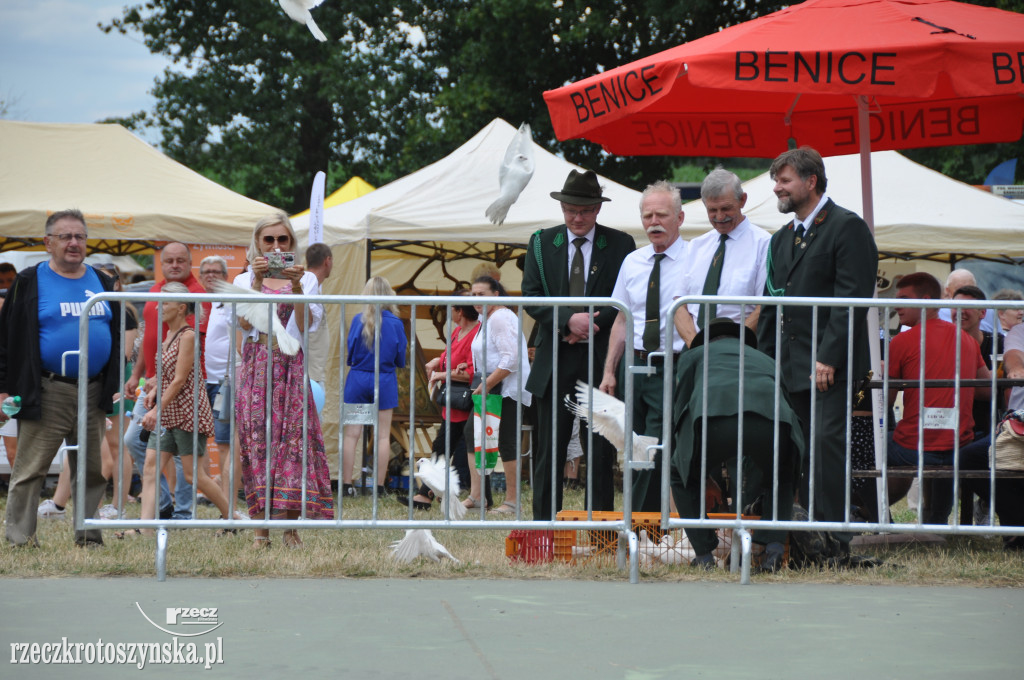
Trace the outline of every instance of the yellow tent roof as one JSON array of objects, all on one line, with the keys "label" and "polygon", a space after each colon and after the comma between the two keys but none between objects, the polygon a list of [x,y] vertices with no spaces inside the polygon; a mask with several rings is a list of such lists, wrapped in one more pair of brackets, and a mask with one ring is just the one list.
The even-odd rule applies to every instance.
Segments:
[{"label": "yellow tent roof", "polygon": [[[370,193],[376,189],[360,177],[356,176],[350,179],[341,187],[324,199],[324,209],[329,208],[352,200]],[[294,218],[305,216],[309,214],[309,209],[307,209],[291,217]]]}]

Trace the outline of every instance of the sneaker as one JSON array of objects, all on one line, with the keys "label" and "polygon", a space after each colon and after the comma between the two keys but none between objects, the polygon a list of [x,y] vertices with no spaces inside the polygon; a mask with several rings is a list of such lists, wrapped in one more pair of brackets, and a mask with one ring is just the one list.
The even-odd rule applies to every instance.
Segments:
[{"label": "sneaker", "polygon": [[37,513],[40,518],[55,519],[66,517],[66,510],[58,508],[52,499],[47,499],[40,504]]},{"label": "sneaker", "polygon": [[118,519],[119,515],[116,507],[112,504],[107,504],[99,509],[99,515],[101,519],[108,520]]}]

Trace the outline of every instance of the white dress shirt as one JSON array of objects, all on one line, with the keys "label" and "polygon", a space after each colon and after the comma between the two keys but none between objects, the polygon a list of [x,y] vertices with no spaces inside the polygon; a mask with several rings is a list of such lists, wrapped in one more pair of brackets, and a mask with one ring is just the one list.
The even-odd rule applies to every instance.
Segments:
[{"label": "white dress shirt", "polygon": [[[763,294],[767,273],[766,263],[771,234],[745,219],[728,234],[722,273],[718,293],[722,296],[759,296]],[[719,232],[713,229],[692,240],[689,244],[682,295],[688,296],[701,295],[713,257],[719,246],[720,240]],[[716,310],[717,317],[729,317],[738,323],[743,323],[740,306],[732,304],[718,304]],[[696,330],[700,304],[688,304],[687,308],[693,318]],[[747,315],[751,314],[752,308],[748,306],[745,310]]]},{"label": "white dress shirt", "polygon": [[[634,350],[643,351],[643,333],[646,316],[646,302],[647,288],[654,262],[655,251],[652,245],[649,244],[628,254],[621,266],[611,297],[625,304],[633,315],[634,325],[632,336]],[[660,266],[660,307],[659,340],[663,339],[666,322],[673,330],[673,352],[683,351],[684,344],[668,314],[670,305],[681,295],[688,249],[686,241],[678,237],[666,250]]]}]

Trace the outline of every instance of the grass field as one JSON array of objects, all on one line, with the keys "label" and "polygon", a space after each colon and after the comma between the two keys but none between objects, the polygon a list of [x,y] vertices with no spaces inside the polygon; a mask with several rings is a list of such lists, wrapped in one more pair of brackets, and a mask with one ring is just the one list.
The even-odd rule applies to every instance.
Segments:
[{"label": "grass field", "polygon": [[[557,562],[531,565],[511,562],[505,555],[506,530],[435,530],[434,535],[462,563],[418,561],[399,565],[391,558],[390,544],[404,535],[401,530],[302,530],[303,548],[294,551],[283,547],[280,530],[272,531],[272,546],[267,550],[253,550],[251,530],[218,538],[210,528],[170,531],[167,564],[168,578],[275,578],[584,579],[598,581],[626,581],[627,573],[607,564],[571,565]],[[947,537],[945,545],[911,544],[893,548],[857,551],[883,559],[883,566],[873,569],[806,569],[753,577],[756,582],[776,582],[923,585],[968,585],[982,587],[1024,587],[1024,554],[1003,552],[1000,539]],[[104,532],[105,546],[94,551],[74,548],[70,507],[68,519],[38,521],[39,548],[13,548],[0,541],[0,577],[155,577],[155,538],[142,536],[117,540],[111,531]],[[670,582],[704,580],[735,582],[738,577],[723,570],[707,574],[683,565],[641,567],[641,581]],[[369,496],[346,503],[345,518],[369,518],[372,507]],[[380,519],[404,519],[408,511],[392,497],[381,499]],[[567,491],[565,508],[583,510],[583,491]],[[416,511],[416,518],[441,519],[438,504],[429,512]],[[200,506],[200,517],[217,517],[216,510]],[[896,510],[897,518],[906,521],[911,514],[905,507]],[[138,516],[138,504],[129,507],[129,515]],[[6,508],[6,497],[0,497],[0,512]],[[529,488],[524,489],[524,498],[529,504]]]}]

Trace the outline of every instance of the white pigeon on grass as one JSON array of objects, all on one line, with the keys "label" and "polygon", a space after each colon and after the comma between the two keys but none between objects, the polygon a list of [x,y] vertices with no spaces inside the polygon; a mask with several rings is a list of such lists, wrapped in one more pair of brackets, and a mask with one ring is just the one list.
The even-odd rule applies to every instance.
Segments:
[{"label": "white pigeon on grass", "polygon": [[430,530],[419,529],[415,530],[407,530],[404,538],[392,544],[393,553],[396,560],[403,563],[409,563],[419,557],[426,557],[435,562],[439,562],[443,558],[448,558],[458,565],[460,561],[452,556],[449,551],[434,538]]},{"label": "white pigeon on grass", "polygon": [[309,10],[320,5],[325,0],[278,0],[281,7],[294,21],[306,25],[317,40],[321,42],[327,41],[326,37],[321,31],[315,23]]},{"label": "white pigeon on grass", "polygon": [[503,223],[511,206],[518,198],[533,176],[535,167],[531,129],[528,123],[522,123],[506,150],[499,173],[500,196],[485,211],[486,217],[494,224],[499,225]]},{"label": "white pigeon on grass", "polygon": [[[448,466],[444,460],[435,461],[429,458],[423,458],[418,461],[416,476],[420,481],[433,491],[436,497],[442,499],[442,503],[447,502],[449,510],[448,516],[452,519],[463,519],[467,513],[467,509],[458,499],[460,488],[457,472]],[[448,494],[445,493],[446,476],[448,480]]]},{"label": "white pigeon on grass", "polygon": [[[593,419],[590,423],[593,431],[613,444],[622,461],[625,445],[625,404],[617,398],[595,389],[580,380],[576,383],[577,401],[573,402],[567,394],[564,402],[569,411],[583,420],[590,418],[590,403],[593,407]],[[643,436],[633,433],[633,461],[652,461],[657,451],[649,453],[647,447],[658,444],[658,438],[650,436]]]},{"label": "white pigeon on grass", "polygon": [[232,303],[225,304],[235,304],[237,316],[243,318],[260,332],[266,334],[273,334],[278,347],[287,355],[296,355],[301,347],[299,340],[290,335],[277,317],[277,304],[270,305],[271,328],[268,328],[268,306],[266,302],[274,297],[222,281],[217,281],[214,286],[215,292],[223,294],[244,294],[260,298],[260,301]]}]

